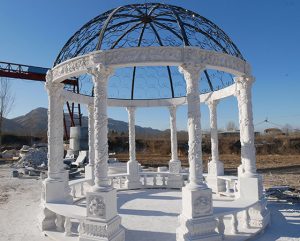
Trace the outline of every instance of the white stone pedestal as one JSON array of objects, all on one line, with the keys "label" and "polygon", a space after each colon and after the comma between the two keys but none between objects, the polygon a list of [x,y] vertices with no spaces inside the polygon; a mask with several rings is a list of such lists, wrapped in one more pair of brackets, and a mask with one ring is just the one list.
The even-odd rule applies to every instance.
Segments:
[{"label": "white stone pedestal", "polygon": [[239,177],[238,182],[238,193],[239,198],[244,199],[252,199],[258,201],[262,199],[263,197],[263,191],[262,176],[257,174],[256,177]]},{"label": "white stone pedestal", "polygon": [[215,230],[217,226],[217,220],[213,216],[212,197],[212,193],[211,189],[207,188],[192,190],[188,186],[182,188],[182,212],[179,218],[180,225],[176,232],[176,241],[220,241],[221,237]]},{"label": "white stone pedestal", "polygon": [[225,192],[226,190],[226,185],[225,180],[219,179],[215,176],[209,176],[209,174],[206,178],[207,184],[209,188],[211,188],[214,193]]},{"label": "white stone pedestal", "polygon": [[139,173],[139,163],[136,161],[128,161],[127,164],[127,172],[128,176],[126,181],[125,184],[126,188],[129,189],[137,189],[141,188],[142,184],[140,180]]},{"label": "white stone pedestal", "polygon": [[169,163],[169,172],[167,184],[168,188],[181,188],[183,185],[183,178],[181,174],[180,175],[181,169],[181,162],[178,160],[171,160]]},{"label": "white stone pedestal", "polygon": [[45,207],[45,203],[65,203],[69,204],[73,202],[73,199],[70,193],[71,191],[69,187],[68,178],[68,171],[63,171],[56,174],[57,179],[52,179],[48,178],[44,180],[42,184],[41,209],[41,213],[39,217],[39,226],[42,231],[55,229],[56,227],[55,223],[56,215]]},{"label": "white stone pedestal", "polygon": [[224,175],[224,164],[220,161],[210,161],[208,164],[208,175],[206,178],[207,184],[209,188],[211,188],[214,193],[217,193],[226,191],[226,185],[225,180],[218,179],[217,176],[221,176]]},{"label": "white stone pedestal", "polygon": [[86,198],[87,218],[81,224],[79,237],[79,241],[125,241],[125,233],[124,229],[121,225],[121,218],[117,212],[117,202],[116,189],[110,189],[110,190],[98,192],[89,192],[86,194]]}]

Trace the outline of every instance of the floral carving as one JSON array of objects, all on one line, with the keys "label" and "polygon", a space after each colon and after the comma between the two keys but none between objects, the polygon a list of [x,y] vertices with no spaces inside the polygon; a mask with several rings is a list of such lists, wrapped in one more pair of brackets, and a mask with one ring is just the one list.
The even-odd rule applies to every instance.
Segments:
[{"label": "floral carving", "polygon": [[196,199],[193,204],[194,208],[194,214],[197,216],[202,216],[207,215],[212,213],[212,200],[211,195],[206,195],[208,196],[201,196]]},{"label": "floral carving", "polygon": [[100,197],[95,197],[91,196],[89,197],[88,210],[88,215],[103,218],[105,218],[105,204],[102,198]]},{"label": "floral carving", "polygon": [[181,47],[170,47],[163,46],[159,47],[128,48],[108,50],[104,52],[103,51],[99,51],[69,60],[58,65],[52,70],[54,82],[57,79],[64,79],[68,76],[75,76],[84,72],[88,72],[88,68],[97,66],[99,64],[122,66],[126,66],[130,65],[133,66],[137,63],[141,64],[160,63],[163,65],[173,63],[173,65],[179,65],[183,63],[190,63],[207,66],[212,66],[217,69],[225,70],[235,74],[245,74],[247,75],[251,73],[251,69],[248,63],[241,59],[224,53],[219,53],[212,51],[204,50],[199,48],[191,47],[179,48]]}]

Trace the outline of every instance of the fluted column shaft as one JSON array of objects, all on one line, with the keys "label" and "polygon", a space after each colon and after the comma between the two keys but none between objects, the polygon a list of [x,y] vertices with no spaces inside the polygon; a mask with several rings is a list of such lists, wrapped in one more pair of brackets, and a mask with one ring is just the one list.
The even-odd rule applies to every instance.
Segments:
[{"label": "fluted column shaft", "polygon": [[47,76],[46,87],[48,94],[48,179],[60,179],[63,177],[59,174],[64,170],[63,163],[64,150],[63,135],[63,105],[64,103],[61,97],[62,90],[64,85],[60,83],[53,83],[49,76],[51,76],[49,73]]},{"label": "fluted column shaft", "polygon": [[201,121],[200,122],[201,115],[200,108],[199,83],[200,71],[204,69],[204,67],[199,65],[187,64],[183,64],[179,69],[183,74],[186,81],[187,94],[188,114],[188,124],[189,146],[189,152],[188,156],[189,162],[189,182],[188,186],[192,189],[200,187],[205,185],[203,182],[203,173],[202,154],[202,150]]},{"label": "fluted column shaft", "polygon": [[89,69],[88,73],[92,75],[93,80],[94,84],[94,125],[95,137],[94,141],[95,157],[95,180],[94,191],[99,191],[110,188],[108,177],[108,136],[107,138],[108,130],[107,105],[107,84],[109,77],[112,73],[112,69],[103,65],[98,65],[97,67]]},{"label": "fluted column shaft", "polygon": [[136,161],[136,157],[135,142],[135,107],[127,107],[128,116],[128,120],[129,136],[129,160],[132,161]]},{"label": "fluted column shaft", "polygon": [[253,81],[254,83],[254,78],[250,76],[235,77],[236,87],[236,94],[238,102],[239,110],[240,133],[241,151],[241,157],[244,170],[244,176],[251,177],[256,175],[256,161],[254,131],[253,119],[252,102],[252,96],[251,92]]}]

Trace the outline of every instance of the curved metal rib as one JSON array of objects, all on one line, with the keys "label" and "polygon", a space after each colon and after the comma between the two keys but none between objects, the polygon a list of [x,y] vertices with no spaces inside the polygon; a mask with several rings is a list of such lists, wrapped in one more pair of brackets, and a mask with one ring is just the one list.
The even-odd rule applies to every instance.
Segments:
[{"label": "curved metal rib", "polygon": [[[132,101],[134,97],[134,86],[135,82],[136,70],[136,66],[134,66],[132,80],[131,96]],[[139,38],[138,47],[140,47],[144,33],[145,29],[147,24],[145,23],[143,27]]]},{"label": "curved metal rib", "polygon": [[[174,93],[173,82],[170,68],[171,67],[167,66],[167,69],[170,82],[171,92],[172,98],[174,98]],[[157,38],[160,45],[163,46],[163,44],[157,31],[151,22],[150,25],[153,31]]]},{"label": "curved metal rib", "polygon": [[96,46],[96,50],[100,50],[101,48],[102,43],[104,35],[105,32],[107,27],[114,15],[116,13],[122,8],[124,7],[122,6],[115,9],[115,10],[111,12],[109,16],[106,20],[104,26],[103,26],[99,35],[99,39],[97,44]]},{"label": "curved metal rib", "polygon": [[143,23],[141,22],[140,22],[136,24],[129,29],[121,35],[113,45],[111,48],[112,49],[114,49],[119,42],[129,33],[137,27]]}]

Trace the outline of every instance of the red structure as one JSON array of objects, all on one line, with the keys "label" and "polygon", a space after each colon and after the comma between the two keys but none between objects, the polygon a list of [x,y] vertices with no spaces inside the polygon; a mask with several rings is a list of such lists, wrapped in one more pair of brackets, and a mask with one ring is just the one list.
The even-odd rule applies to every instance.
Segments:
[{"label": "red structure", "polygon": [[[0,77],[3,77],[19,79],[44,82],[46,81],[46,74],[49,68],[39,67],[27,65],[13,63],[5,62],[0,62]],[[81,111],[80,104],[71,103],[67,102],[66,104],[67,108],[67,113],[69,114],[70,122],[70,126],[82,126],[81,116],[82,117]],[[68,79],[63,82],[65,85],[65,89],[72,92],[79,93],[79,86],[77,77],[76,78]],[[68,124],[66,119],[66,115],[64,115],[64,123],[65,139],[69,140]]]}]

